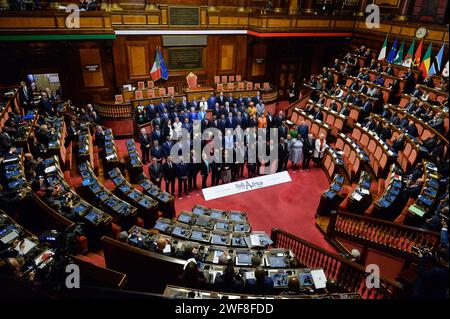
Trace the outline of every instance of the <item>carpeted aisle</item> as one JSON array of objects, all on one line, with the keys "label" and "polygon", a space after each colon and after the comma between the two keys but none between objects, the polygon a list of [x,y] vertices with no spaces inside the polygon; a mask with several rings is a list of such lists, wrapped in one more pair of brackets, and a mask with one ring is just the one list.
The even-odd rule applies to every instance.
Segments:
[{"label": "carpeted aisle", "polygon": [[324,239],[322,234],[315,225],[315,212],[319,202],[321,193],[329,186],[328,180],[322,170],[318,168],[313,169],[309,172],[301,172],[298,170],[295,174],[291,169],[290,174],[293,181],[291,182],[208,201],[205,201],[201,191],[195,191],[188,197],[184,196],[182,199],[176,198],[176,208],[177,212],[184,210],[190,211],[195,204],[198,204],[214,208],[240,210],[248,213],[249,220],[254,230],[261,230],[266,231],[269,235],[272,228],[278,228],[289,232],[318,245],[328,250],[335,252],[335,249]]},{"label": "carpeted aisle", "polygon": [[[191,211],[194,205],[198,204],[213,208],[238,210],[247,212],[254,231],[265,231],[270,234],[271,228],[280,228],[333,252],[337,252],[324,238],[322,234],[315,225],[315,212],[320,200],[321,193],[330,186],[325,174],[321,168],[313,168],[308,172],[299,170],[295,173],[289,169],[292,182],[213,200],[209,201],[204,200],[201,190],[193,191],[189,197],[184,196],[180,199],[176,196],[175,205],[177,213],[183,210]],[[115,143],[121,158],[125,157],[127,153],[125,144],[126,140],[116,140]],[[144,171],[148,176],[148,165],[144,166]],[[197,184],[201,186],[201,178],[199,174]],[[207,186],[211,181],[209,176]],[[176,193],[179,185],[176,184]]]}]

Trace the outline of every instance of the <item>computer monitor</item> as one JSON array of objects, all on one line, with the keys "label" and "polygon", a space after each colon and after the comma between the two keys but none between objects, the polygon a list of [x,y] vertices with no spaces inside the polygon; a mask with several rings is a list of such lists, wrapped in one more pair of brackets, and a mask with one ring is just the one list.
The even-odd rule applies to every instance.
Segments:
[{"label": "computer monitor", "polygon": [[193,217],[187,214],[182,213],[182,214],[179,215],[177,219],[180,222],[188,224],[191,222],[192,218]]},{"label": "computer monitor", "polygon": [[284,268],[288,267],[289,264],[286,262],[286,258],[284,257],[269,257],[269,259],[270,267],[275,268]]},{"label": "computer monitor", "polygon": [[248,266],[252,264],[251,259],[252,261],[253,254],[249,252],[238,252],[236,255],[236,265],[239,265]]}]

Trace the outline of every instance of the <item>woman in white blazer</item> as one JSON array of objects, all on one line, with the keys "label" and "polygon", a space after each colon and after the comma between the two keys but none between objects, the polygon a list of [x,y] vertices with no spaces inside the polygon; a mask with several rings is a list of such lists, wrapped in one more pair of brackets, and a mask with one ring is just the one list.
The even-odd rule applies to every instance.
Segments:
[{"label": "woman in white blazer", "polygon": [[323,157],[325,149],[326,149],[326,143],[325,136],[323,133],[319,135],[319,139],[317,139],[315,143],[314,154],[313,154],[315,166],[317,166]]}]

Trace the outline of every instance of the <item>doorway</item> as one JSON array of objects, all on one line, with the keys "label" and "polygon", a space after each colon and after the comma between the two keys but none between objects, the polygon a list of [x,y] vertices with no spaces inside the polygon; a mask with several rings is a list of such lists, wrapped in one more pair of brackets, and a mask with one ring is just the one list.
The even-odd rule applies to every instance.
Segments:
[{"label": "doorway", "polygon": [[62,92],[59,75],[58,73],[42,73],[38,74],[27,74],[27,81],[31,86],[35,92],[41,92],[47,88],[51,90],[53,95],[62,97]]}]

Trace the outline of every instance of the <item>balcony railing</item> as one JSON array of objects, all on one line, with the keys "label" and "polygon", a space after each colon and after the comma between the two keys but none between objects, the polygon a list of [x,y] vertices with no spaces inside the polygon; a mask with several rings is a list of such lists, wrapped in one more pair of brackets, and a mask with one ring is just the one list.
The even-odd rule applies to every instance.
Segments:
[{"label": "balcony railing", "polygon": [[401,296],[403,289],[403,285],[396,281],[380,276],[378,289],[375,284],[372,288],[367,285],[366,281],[368,274],[363,266],[348,260],[336,254],[329,252],[322,248],[306,241],[290,233],[277,229],[272,229],[271,237],[275,247],[291,249],[302,266],[313,268],[322,268],[324,271],[328,280],[334,281],[336,287],[348,292],[359,292],[364,299],[388,299]]},{"label": "balcony railing", "polygon": [[373,218],[344,212],[337,212],[331,216],[327,231],[327,235],[329,239],[333,240],[337,237],[347,239],[353,242],[362,244],[368,247],[383,251],[395,256],[400,256],[413,261],[418,259],[417,251],[413,247],[434,249],[439,243],[440,235],[436,232]]}]

